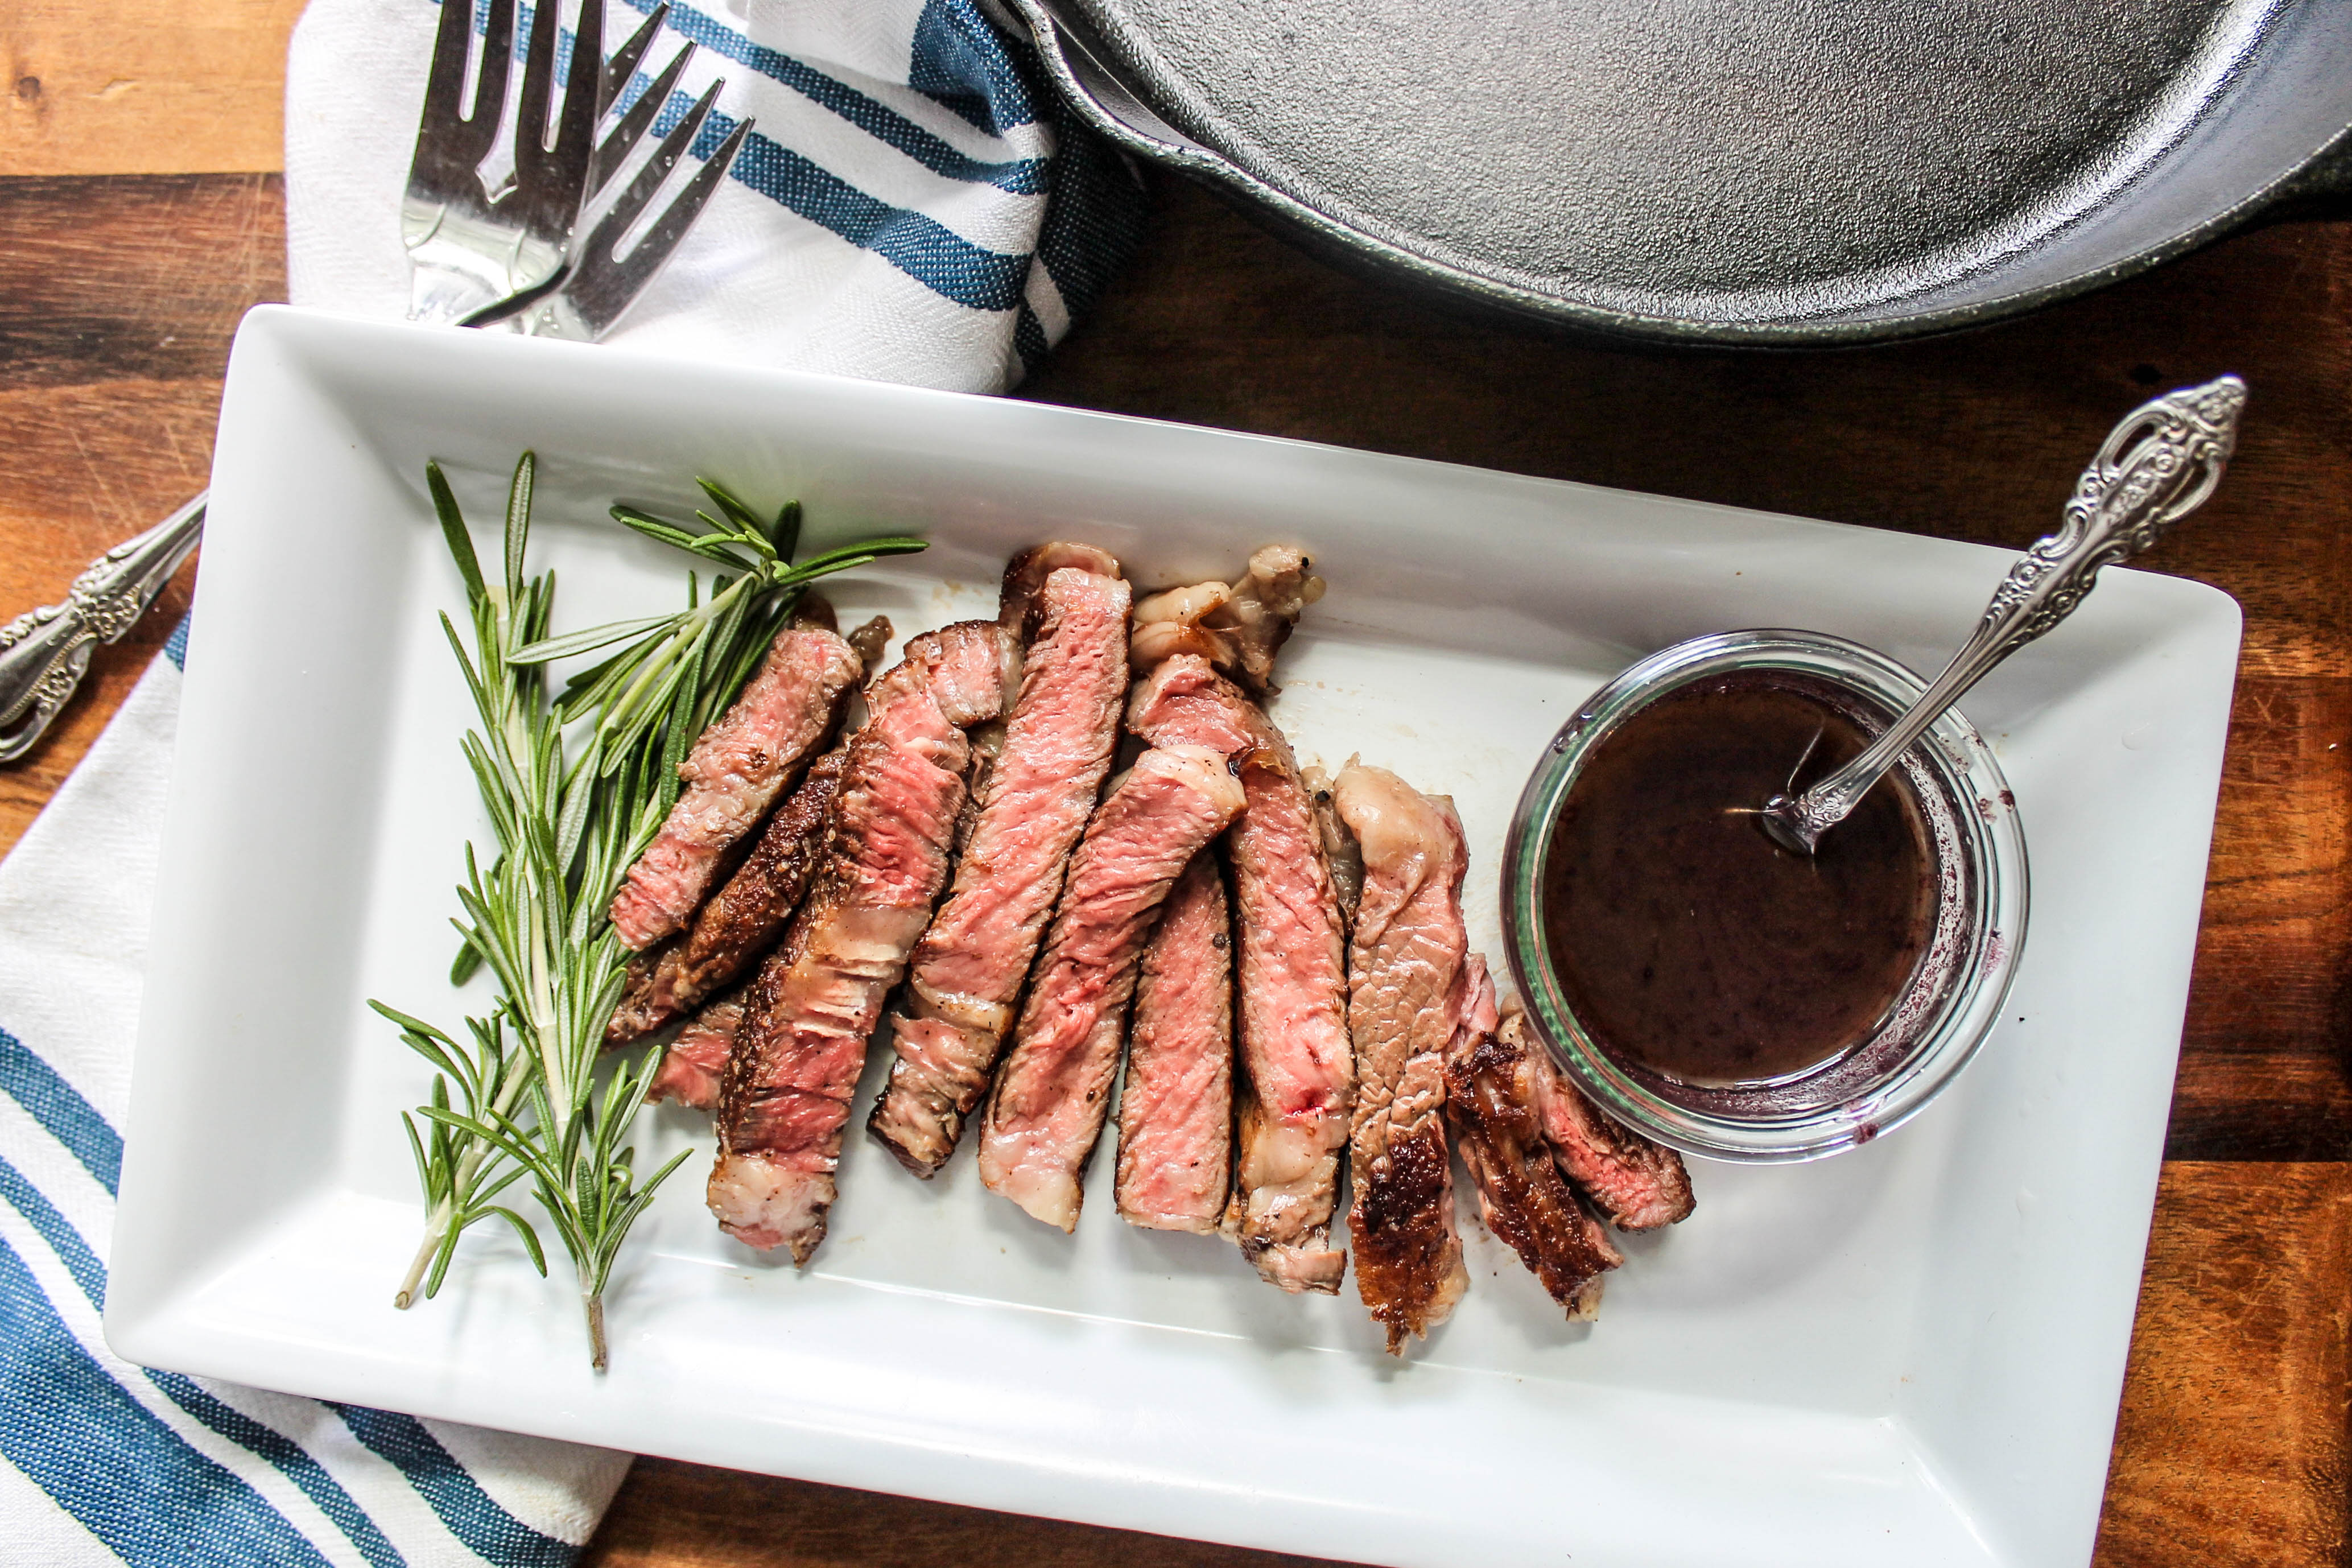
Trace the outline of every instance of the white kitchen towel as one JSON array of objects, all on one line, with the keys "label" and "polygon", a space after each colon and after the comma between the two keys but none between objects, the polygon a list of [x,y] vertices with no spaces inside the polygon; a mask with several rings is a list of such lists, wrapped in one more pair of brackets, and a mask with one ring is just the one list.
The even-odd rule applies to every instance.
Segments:
[{"label": "white kitchen towel", "polygon": [[[1025,45],[990,21],[980,0],[672,0],[667,22],[645,58],[634,94],[689,40],[697,54],[655,124],[666,132],[716,77],[727,83],[693,151],[702,157],[744,116],[757,121],[730,173],[678,251],[605,341],[688,356],[821,371],[969,392],[999,392],[1017,383],[1086,310],[1140,234],[1143,192],[1121,157],[1065,117]],[[295,31],[289,64],[286,165],[291,301],[398,319],[406,313],[410,289],[397,222],[439,7],[433,0],[313,0]],[[656,0],[608,0],[604,26],[608,50],[635,30]],[[529,31],[527,3],[515,31],[519,57]]]},{"label": "white kitchen towel", "polygon": [[[185,647],[184,627],[0,869],[0,1561],[49,1565],[569,1565],[626,1474],[629,1456],[289,1396],[126,1364],[104,1345],[100,1322],[157,850]],[[695,232],[612,338],[639,348],[985,392],[1012,385],[1089,304],[1140,229],[1140,188],[1113,153],[1063,123],[1024,48],[969,0],[751,0],[739,10],[677,4],[646,64],[657,71],[683,37],[698,42],[698,60],[656,124],[666,130],[716,73],[729,78],[698,157],[747,113],[759,126]],[[397,215],[437,11],[432,0],[313,0],[290,49],[287,149],[290,287],[296,302],[399,318],[408,300]],[[655,0],[614,0],[605,36],[617,43]]]},{"label": "white kitchen towel", "polygon": [[106,731],[0,868],[0,1561],[61,1568],[128,1563],[136,1568],[504,1565],[562,1568],[575,1558],[627,1471],[629,1456],[278,1394],[124,1363],[105,1346],[100,1324],[157,856],[184,654],[184,627],[142,678]]}]

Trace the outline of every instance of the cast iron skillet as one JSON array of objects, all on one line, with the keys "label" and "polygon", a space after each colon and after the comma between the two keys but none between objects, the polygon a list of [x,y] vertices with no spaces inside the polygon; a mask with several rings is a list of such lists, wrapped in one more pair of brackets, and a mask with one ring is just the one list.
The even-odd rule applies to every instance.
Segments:
[{"label": "cast iron skillet", "polygon": [[1605,336],[1683,344],[1809,348],[1880,342],[1979,325],[2120,279],[2265,217],[2352,211],[2352,4],[2345,0],[1008,0],[1034,33],[1058,87],[1079,114],[1117,142],[1237,195],[1293,237],[1339,262],[1479,305]]}]

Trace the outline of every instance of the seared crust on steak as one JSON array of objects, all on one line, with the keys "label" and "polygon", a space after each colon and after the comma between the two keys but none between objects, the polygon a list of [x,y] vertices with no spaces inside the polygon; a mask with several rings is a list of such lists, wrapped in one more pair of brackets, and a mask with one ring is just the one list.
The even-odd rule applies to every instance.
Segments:
[{"label": "seared crust on steak", "polygon": [[846,758],[845,745],[820,756],[785,803],[771,816],[751,852],[725,885],[700,909],[686,938],[631,961],[627,988],[606,1030],[606,1046],[625,1045],[667,1025],[746,973],[776,941],[804,895],[822,852],[826,824]]},{"label": "seared crust on steak", "polygon": [[1496,1026],[1482,963],[1476,978],[1485,996],[1447,1051],[1447,1110],[1458,1148],[1478,1195],[1481,1214],[1489,1229],[1512,1247],[1572,1321],[1597,1314],[1602,1274],[1623,1261],[1601,1225],[1562,1179],[1543,1135],[1536,1102],[1535,1065],[1540,1051],[1526,1036],[1523,1017],[1516,1013]]},{"label": "seared crust on steak", "polygon": [[708,1186],[709,1205],[728,1233],[759,1248],[785,1246],[803,1264],[824,1237],[843,1131],[871,1032],[946,879],[949,847],[962,802],[970,746],[957,725],[983,722],[1002,712],[1018,658],[1010,637],[993,622],[970,622],[911,639],[902,662],[867,689],[869,718],[850,743],[820,869],[810,895],[754,981],[722,1081],[718,1124],[720,1150]]},{"label": "seared crust on steak", "polygon": [[1128,584],[1118,577],[1071,565],[1055,566],[1034,587],[1017,618],[1011,596],[1022,563],[1050,554],[1108,560],[1087,547],[1050,545],[1021,556],[1007,579],[1007,618],[1034,626],[1035,636],[1024,657],[1019,691],[968,835],[962,836],[951,889],[911,959],[908,1003],[891,1026],[898,1054],[887,1089],[869,1117],[868,1129],[911,1172],[927,1179],[944,1165],[989,1082],[1063,879],[1066,861],[1087,824],[1111,761],[1127,681]]},{"label": "seared crust on steak", "polygon": [[[1682,1156],[1610,1118],[1559,1073],[1548,1052],[1528,1041],[1536,1101],[1546,1139],[1563,1174],[1584,1198],[1621,1230],[1641,1232],[1679,1222],[1695,1211],[1695,1195]],[[1507,1026],[1523,1032],[1527,1026],[1523,1016],[1515,1014]]]},{"label": "seared crust on steak", "polygon": [[1171,886],[1195,855],[1223,831],[1244,806],[1244,794],[1221,753],[1200,746],[1148,750],[1118,783],[1087,825],[1021,1016],[1017,1037],[990,1095],[978,1144],[982,1183],[1045,1223],[1074,1231],[1082,1201],[1081,1179],[1108,1114],[1127,1010],[1144,942]]},{"label": "seared crust on steak", "polygon": [[1286,1289],[1337,1292],[1347,1257],[1328,1244],[1353,1094],[1352,1055],[1345,1020],[1346,974],[1340,921],[1313,812],[1286,739],[1258,706],[1201,658],[1182,654],[1162,663],[1139,684],[1129,703],[1129,727],[1155,747],[1192,743],[1235,756],[1247,803],[1228,840],[1236,901],[1239,1062],[1234,1236],[1263,1277]]},{"label": "seared crust on steak", "polygon": [[677,772],[685,787],[653,841],[628,872],[611,906],[611,921],[624,945],[640,952],[685,927],[708,891],[776,800],[833,734],[864,666],[846,640],[822,626],[788,625],[776,637],[759,668],[727,711],[698,738]]},{"label": "seared crust on steak", "polygon": [[1047,542],[1013,555],[1004,570],[1000,591],[1000,621],[1024,647],[1036,639],[1047,609],[1040,599],[1045,585],[1054,572],[1067,568],[1107,578],[1124,578],[1122,570],[1115,556],[1094,546],[1066,542]]},{"label": "seared crust on steak", "polygon": [[1230,919],[1223,879],[1213,849],[1196,853],[1171,891],[1141,960],[1135,995],[1125,1079],[1120,1094],[1116,1205],[1122,1217],[1140,1227],[1213,1234],[1219,1228],[1230,1187],[1232,1155],[1232,948]]},{"label": "seared crust on steak", "polygon": [[1462,827],[1449,800],[1422,795],[1392,773],[1351,762],[1328,792],[1336,813],[1360,849],[1363,881],[1349,950],[1349,1027],[1355,1053],[1356,1095],[1350,1134],[1350,1164],[1355,1197],[1349,1218],[1359,1292],[1373,1318],[1386,1328],[1391,1354],[1402,1354],[1407,1335],[1423,1336],[1448,1316],[1468,1284],[1455,1218],[1444,1120],[1444,1053],[1473,1004],[1465,967],[1467,938],[1459,899],[1469,859]]}]

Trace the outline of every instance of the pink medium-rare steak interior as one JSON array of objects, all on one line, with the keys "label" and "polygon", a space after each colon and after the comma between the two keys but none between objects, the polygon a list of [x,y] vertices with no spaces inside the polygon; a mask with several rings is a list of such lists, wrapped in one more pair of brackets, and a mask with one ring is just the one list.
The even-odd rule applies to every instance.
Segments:
[{"label": "pink medium-rare steak interior", "polygon": [[899,979],[946,879],[949,850],[962,802],[970,746],[957,724],[982,722],[1001,715],[1018,657],[995,623],[961,623],[910,640],[903,661],[867,689],[869,718],[851,742],[816,882],[780,945],[760,967],[722,1082],[719,1118],[719,1152],[709,1186],[709,1205],[728,1233],[761,1249],[783,1245],[803,1264],[823,1237],[848,1107],[884,998]]},{"label": "pink medium-rare steak interior", "polygon": [[697,740],[678,771],[685,787],[656,836],[628,873],[612,904],[611,919],[625,945],[639,952],[683,928],[728,863],[730,853],[762,821],[773,803],[831,735],[863,668],[858,656],[838,634],[820,626],[787,626],[774,639],[759,669],[724,715]]},{"label": "pink medium-rare steak interior", "polygon": [[1221,753],[1204,747],[1177,746],[1147,751],[1116,785],[1087,827],[1022,1014],[1017,1037],[991,1094],[981,1134],[979,1162],[983,1183],[1044,1222],[1074,1231],[1082,1200],[1081,1178],[1107,1117],[1127,1009],[1143,945],[1169,890],[1185,867],[1243,808],[1244,794]]},{"label": "pink medium-rare steak interior", "polygon": [[1128,584],[1116,576],[1067,564],[1049,571],[1018,615],[1008,601],[1005,621],[1033,626],[1018,692],[969,834],[961,846],[952,889],[915,951],[909,976],[909,1004],[892,1026],[898,1054],[887,1087],[869,1119],[869,1129],[911,1172],[928,1178],[944,1165],[989,1081],[1063,879],[1065,863],[1085,826],[1112,758],[1127,683]]},{"label": "pink medium-rare steak interior", "polygon": [[1139,964],[1120,1105],[1116,1198],[1120,1215],[1138,1226],[1209,1234],[1216,1231],[1229,1194],[1232,1156],[1232,995],[1230,918],[1223,879],[1213,850],[1196,853],[1171,891]]},{"label": "pink medium-rare steak interior", "polygon": [[1236,757],[1247,803],[1230,837],[1238,942],[1239,1104],[1234,1226],[1238,1242],[1264,1278],[1287,1290],[1337,1292],[1346,1257],[1328,1244],[1353,1094],[1352,1054],[1345,1022],[1346,978],[1339,915],[1312,810],[1286,742],[1260,708],[1198,656],[1180,655],[1163,661],[1139,683],[1129,703],[1129,727],[1152,745],[1194,744]]}]

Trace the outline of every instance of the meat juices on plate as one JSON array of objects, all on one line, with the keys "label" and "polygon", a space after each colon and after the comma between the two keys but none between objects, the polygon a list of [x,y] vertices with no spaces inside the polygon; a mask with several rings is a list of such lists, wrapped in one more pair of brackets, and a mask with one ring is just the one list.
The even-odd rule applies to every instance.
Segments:
[{"label": "meat juices on plate", "polygon": [[1339,915],[1313,812],[1286,739],[1257,705],[1198,655],[1178,654],[1160,664],[1139,684],[1129,700],[1128,726],[1152,746],[1193,744],[1238,758],[1246,805],[1229,838],[1238,930],[1239,1060],[1236,1167],[1231,1225],[1239,1245],[1264,1278],[1287,1290],[1338,1291],[1347,1257],[1328,1245],[1353,1094],[1352,1055],[1345,1020],[1346,976]]},{"label": "meat juices on plate", "polygon": [[1449,800],[1423,795],[1388,771],[1350,763],[1331,785],[1332,803],[1360,850],[1362,877],[1350,942],[1349,1020],[1357,1073],[1349,1148],[1354,1200],[1349,1217],[1360,1296],[1387,1333],[1390,1353],[1401,1354],[1407,1335],[1424,1336],[1449,1315],[1469,1284],[1457,1232],[1445,1125],[1444,1054],[1475,999],[1465,975],[1468,940],[1459,899],[1469,856],[1461,826]]},{"label": "meat juices on plate", "polygon": [[745,973],[772,946],[807,890],[822,850],[828,816],[846,758],[846,746],[837,746],[813,763],[799,785],[770,816],[754,847],[727,883],[700,908],[685,937],[630,962],[627,988],[605,1031],[607,1047],[629,1044],[699,1008],[704,1001]]},{"label": "meat juices on plate", "polygon": [[896,1053],[887,1088],[871,1112],[867,1128],[910,1172],[928,1179],[947,1163],[972,1109],[985,1093],[1065,873],[1110,764],[1128,679],[1127,625],[1130,594],[1114,559],[1088,547],[1053,543],[1017,556],[1006,572],[1002,620],[1011,633],[1029,636],[1018,698],[1007,720],[968,835],[960,846],[952,887],[911,959],[908,1005],[890,1020]]},{"label": "meat juices on plate", "polygon": [[1021,1016],[1016,1038],[989,1097],[978,1143],[982,1183],[1044,1222],[1074,1231],[1082,1201],[1082,1177],[1107,1117],[1126,1016],[1143,946],[1168,892],[1184,868],[1241,812],[1245,795],[1221,752],[1198,746],[1178,745],[1147,751],[1116,784],[1087,826]]},{"label": "meat juices on plate", "polygon": [[909,640],[902,662],[867,689],[868,719],[850,743],[822,863],[808,898],[754,980],[722,1082],[717,1122],[720,1150],[709,1184],[709,1205],[728,1233],[759,1248],[785,1246],[803,1264],[823,1238],[849,1105],[884,999],[899,979],[947,877],[949,849],[963,798],[970,745],[961,728],[999,718],[1018,679],[1018,646],[995,622],[965,622]]},{"label": "meat juices on plate", "polygon": [[685,787],[653,841],[628,872],[611,906],[611,920],[625,946],[639,952],[684,928],[730,859],[730,853],[763,819],[772,805],[832,734],[864,667],[858,656],[840,635],[821,626],[794,624],[778,633],[757,671],[727,711],[698,738],[678,770]]},{"label": "meat juices on plate", "polygon": [[1560,1174],[1538,1113],[1538,1076],[1549,1070],[1542,1047],[1528,1038],[1523,1015],[1515,1013],[1497,1026],[1492,991],[1482,963],[1474,960],[1475,1002],[1446,1053],[1447,1113],[1487,1227],[1513,1248],[1573,1321],[1597,1316],[1604,1273],[1623,1261],[1603,1228]]},{"label": "meat juices on plate", "polygon": [[1116,1193],[1118,1213],[1139,1227],[1212,1234],[1219,1229],[1230,1186],[1232,1154],[1232,1006],[1230,918],[1223,879],[1212,849],[1195,855],[1171,890],[1144,952],[1138,975],[1124,1083],[1121,1089]]}]

